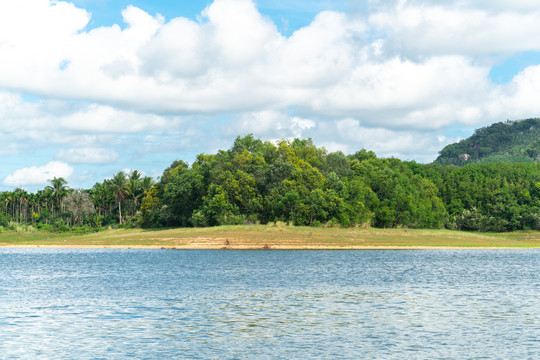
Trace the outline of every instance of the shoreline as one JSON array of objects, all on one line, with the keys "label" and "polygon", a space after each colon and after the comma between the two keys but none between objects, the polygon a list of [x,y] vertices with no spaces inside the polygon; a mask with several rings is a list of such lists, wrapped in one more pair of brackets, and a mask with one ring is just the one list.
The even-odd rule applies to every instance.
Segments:
[{"label": "shoreline", "polygon": [[255,226],[229,226],[210,228],[182,228],[151,230],[137,229],[110,229],[99,232],[80,235],[41,232],[23,233],[10,232],[0,233],[0,248],[34,248],[53,249],[57,248],[106,249],[207,249],[252,250],[263,249],[286,250],[414,250],[437,249],[493,249],[540,248],[540,231],[505,233],[472,233],[444,230],[372,229],[289,227]]},{"label": "shoreline", "polygon": [[517,247],[501,246],[497,247],[493,246],[392,246],[293,246],[279,245],[257,246],[213,246],[191,245],[164,246],[156,245],[19,245],[7,244],[9,245],[0,244],[0,249],[96,249],[125,250],[131,249],[134,250],[510,250],[533,249],[540,249],[540,246],[536,247]]}]

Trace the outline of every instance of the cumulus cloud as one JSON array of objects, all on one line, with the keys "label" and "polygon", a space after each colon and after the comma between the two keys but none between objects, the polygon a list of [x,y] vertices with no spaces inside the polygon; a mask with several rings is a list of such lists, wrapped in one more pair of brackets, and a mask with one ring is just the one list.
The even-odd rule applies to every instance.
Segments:
[{"label": "cumulus cloud", "polygon": [[266,111],[262,112],[245,114],[222,127],[223,131],[231,136],[250,133],[263,138],[273,140],[312,137],[318,146],[323,146],[329,151],[342,151],[346,153],[353,153],[363,148],[375,151],[380,157],[397,157],[402,159],[423,161],[428,162],[433,160],[438,151],[448,144],[460,140],[454,137],[441,136],[439,129],[425,130],[419,130],[409,127],[391,129],[383,126],[372,125],[368,122],[362,122],[353,118],[345,118],[329,121],[314,121],[276,111]]},{"label": "cumulus cloud", "polygon": [[[499,85],[490,81],[489,74],[497,56],[508,56],[519,51],[540,51],[540,12],[535,1],[476,0],[472,1],[370,0],[364,13],[322,11],[307,25],[286,36],[280,33],[272,20],[260,12],[253,0],[214,0],[195,20],[179,17],[167,21],[159,15],[153,16],[134,6],[127,6],[122,13],[125,26],[114,25],[89,29],[90,13],[67,2],[47,0],[0,1],[0,96],[0,140],[4,145],[3,154],[22,153],[38,146],[55,146],[56,158],[75,164],[115,163],[125,152],[141,156],[151,152],[171,154],[179,149],[208,152],[207,143],[226,147],[236,135],[251,133],[266,139],[310,137],[332,149],[351,151],[364,147],[388,155],[431,161],[441,147],[454,138],[445,131],[455,125],[476,127],[503,120],[539,116],[540,66],[525,68],[507,84]],[[42,100],[35,102],[25,101],[20,93],[38,94]]]},{"label": "cumulus cloud", "polygon": [[[398,129],[394,130],[383,127],[372,127],[366,126],[359,121],[350,118],[338,121],[334,126],[327,126],[324,130],[328,132],[327,140],[340,139],[343,144],[339,147],[350,153],[357,151],[363,148],[375,151],[378,156],[389,157],[395,157],[408,160],[432,161],[434,154],[448,144],[456,140],[439,136],[437,131],[419,131],[412,129]],[[332,147],[336,148],[337,143],[333,143]]]},{"label": "cumulus cloud", "polygon": [[369,5],[373,7],[394,7],[400,4],[405,5],[403,4],[419,6],[448,6],[449,4],[457,8],[470,8],[481,9],[488,12],[494,12],[507,10],[516,11],[523,11],[538,10],[538,3],[534,0],[476,0],[460,1],[438,0],[372,0],[368,0]]},{"label": "cumulus cloud", "polygon": [[179,118],[167,118],[153,114],[143,114],[131,111],[122,111],[109,106],[103,106],[95,104],[91,105],[60,117],[58,119],[60,127],[71,130],[83,132],[116,133],[128,133],[165,130],[173,128],[179,124]]},{"label": "cumulus cloud", "polygon": [[58,161],[53,161],[39,167],[34,166],[17,170],[12,174],[9,175],[4,179],[3,184],[9,186],[21,186],[42,185],[48,183],[49,180],[55,177],[59,178],[61,177],[67,179],[73,174],[74,169],[69,164]]},{"label": "cumulus cloud", "polygon": [[479,7],[461,7],[452,2],[445,2],[435,6],[429,3],[414,3],[404,2],[391,10],[385,9],[370,16],[369,22],[373,29],[387,35],[386,47],[389,52],[398,53],[410,56],[424,56],[428,54],[469,54],[478,55],[496,52],[510,52],[530,50],[540,50],[540,44],[537,40],[540,35],[540,30],[536,25],[540,20],[540,11],[537,5],[534,10],[526,13],[516,11],[515,7],[503,12],[495,11],[488,11],[489,6]]},{"label": "cumulus cloud", "polygon": [[[313,100],[325,95],[320,91],[351,88],[350,73],[365,73],[366,68],[378,63],[373,57],[374,46],[367,41],[367,27],[364,22],[341,13],[327,11],[319,14],[310,25],[297,31],[288,38],[281,35],[269,19],[261,15],[251,0],[215,0],[202,14],[199,23],[180,17],[165,24],[161,17],[153,17],[140,9],[130,6],[123,13],[127,28],[121,29],[117,26],[97,28],[88,32],[83,31],[88,20],[73,5],[65,8],[82,18],[64,27],[57,25],[54,33],[41,39],[42,45],[57,44],[59,38],[69,45],[64,47],[51,46],[47,56],[55,59],[50,62],[32,53],[37,46],[34,40],[23,37],[3,41],[6,47],[13,45],[19,51],[9,51],[8,58],[13,58],[9,71],[0,71],[0,85],[26,91],[32,91],[70,98],[76,98],[160,113],[180,113],[259,110],[263,107],[292,106],[314,107]],[[47,12],[60,23],[61,12],[55,11],[58,3],[50,2]],[[331,111],[338,111],[340,104],[325,98],[326,107]],[[360,82],[351,90],[365,90],[365,82]],[[35,8],[30,5],[36,0],[20,0],[27,3],[30,13]],[[38,31],[35,23],[23,24],[33,31]],[[6,13],[10,13],[10,6],[4,5]],[[42,8],[47,1],[39,0]]]},{"label": "cumulus cloud", "polygon": [[[432,114],[441,115],[438,127],[461,119],[455,110],[484,102],[501,91],[488,80],[490,64],[476,59],[473,55],[538,49],[540,11],[508,12],[463,6],[459,3],[400,2],[382,7],[373,2],[369,16],[360,17],[332,11],[323,11],[307,26],[296,31],[288,38],[280,34],[273,22],[259,12],[252,0],[216,0],[203,11],[199,21],[178,17],[166,23],[161,16],[153,16],[131,5],[122,12],[127,28],[115,26],[85,30],[90,14],[67,3],[42,0],[20,0],[20,2],[3,2],[0,11],[6,18],[17,17],[18,27],[27,30],[0,37],[0,47],[6,50],[0,62],[0,86],[65,98],[89,100],[97,104],[86,111],[63,119],[64,126],[90,132],[97,128],[126,129],[125,116],[110,120],[115,108],[129,108],[141,113],[180,114],[233,112],[256,112],[294,107],[307,116],[356,117],[389,124],[433,128]],[[158,117],[144,125],[132,115],[134,131],[143,131],[144,126],[161,126],[164,122]],[[18,13],[19,3],[26,5],[27,17]]]},{"label": "cumulus cloud", "polygon": [[227,130],[230,135],[252,133],[267,138],[285,138],[296,137],[300,138],[305,136],[307,130],[314,128],[316,126],[315,122],[309,119],[302,118],[295,116],[289,116],[281,112],[273,110],[265,111],[242,114],[239,118],[232,121]]},{"label": "cumulus cloud", "polygon": [[23,140],[60,144],[67,143],[76,143],[80,145],[94,145],[111,141],[110,135],[115,135],[141,133],[159,133],[165,131],[172,131],[180,126],[183,121],[179,116],[163,116],[150,113],[141,113],[133,111],[126,111],[106,105],[101,105],[94,103],[87,105],[74,105],[64,101],[52,100],[45,100],[35,103],[27,102],[18,94],[6,92],[0,92],[0,138],[4,135],[6,139]]},{"label": "cumulus cloud", "polygon": [[109,149],[101,148],[74,148],[70,149],[63,149],[58,152],[57,158],[67,161],[71,163],[84,164],[102,164],[113,163],[118,159],[119,155],[114,151]]},{"label": "cumulus cloud", "polygon": [[[1,61],[0,86],[69,98],[81,99],[153,113],[212,113],[226,111],[255,111],[293,106],[318,114],[333,116],[350,116],[362,111],[386,109],[390,103],[404,114],[410,108],[430,108],[448,99],[459,102],[471,93],[487,92],[489,66],[476,62],[468,56],[470,52],[513,51],[537,48],[539,12],[521,13],[492,13],[478,9],[402,2],[393,7],[378,8],[366,19],[332,11],[321,12],[309,25],[296,31],[289,38],[281,35],[272,20],[260,14],[252,0],[216,0],[203,11],[199,22],[180,17],[167,22],[160,16],[153,16],[131,5],[124,10],[125,29],[115,26],[85,30],[90,14],[67,3],[42,0],[21,0],[17,2],[3,2],[0,11],[6,18],[13,14],[26,34],[40,33],[39,38],[18,34],[0,37],[0,47],[7,50]],[[23,2],[29,16],[16,13]],[[45,14],[46,20],[33,21]],[[412,54],[407,60],[401,57],[405,54]]]}]

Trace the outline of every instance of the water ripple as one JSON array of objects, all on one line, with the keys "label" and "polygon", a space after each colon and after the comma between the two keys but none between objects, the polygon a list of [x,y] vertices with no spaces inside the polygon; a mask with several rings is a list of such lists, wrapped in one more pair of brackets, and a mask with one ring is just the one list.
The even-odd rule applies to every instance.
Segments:
[{"label": "water ripple", "polygon": [[188,359],[505,359],[540,359],[540,303],[538,299],[540,260],[540,251],[269,251],[37,250],[0,250],[0,358],[153,359],[171,358]]}]

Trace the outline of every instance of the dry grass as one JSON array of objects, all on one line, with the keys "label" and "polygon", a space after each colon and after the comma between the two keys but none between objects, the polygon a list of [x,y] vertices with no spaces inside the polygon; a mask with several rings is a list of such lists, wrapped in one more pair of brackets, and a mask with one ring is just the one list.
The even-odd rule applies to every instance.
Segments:
[{"label": "dry grass", "polygon": [[34,233],[22,233],[6,232],[0,234],[0,246],[106,247],[130,247],[137,248],[154,247],[195,249],[193,248],[216,249],[222,248],[255,249],[267,248],[278,249],[352,249],[375,248],[422,248],[443,247],[458,248],[540,248],[540,232],[488,233],[472,233],[443,230],[379,229],[355,229],[294,227],[278,224],[279,225],[231,226],[210,228],[151,230],[108,230],[97,233],[82,235],[59,234],[38,232]]}]

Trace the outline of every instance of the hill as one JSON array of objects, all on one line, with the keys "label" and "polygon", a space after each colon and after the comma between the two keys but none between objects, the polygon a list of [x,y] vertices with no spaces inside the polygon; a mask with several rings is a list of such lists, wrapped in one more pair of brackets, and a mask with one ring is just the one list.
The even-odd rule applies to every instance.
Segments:
[{"label": "hill", "polygon": [[500,122],[489,126],[477,129],[472,136],[459,142],[447,146],[440,151],[435,163],[445,165],[449,164],[464,165],[469,163],[488,162],[529,163],[537,163],[540,159],[540,119],[528,119],[524,120]]}]

